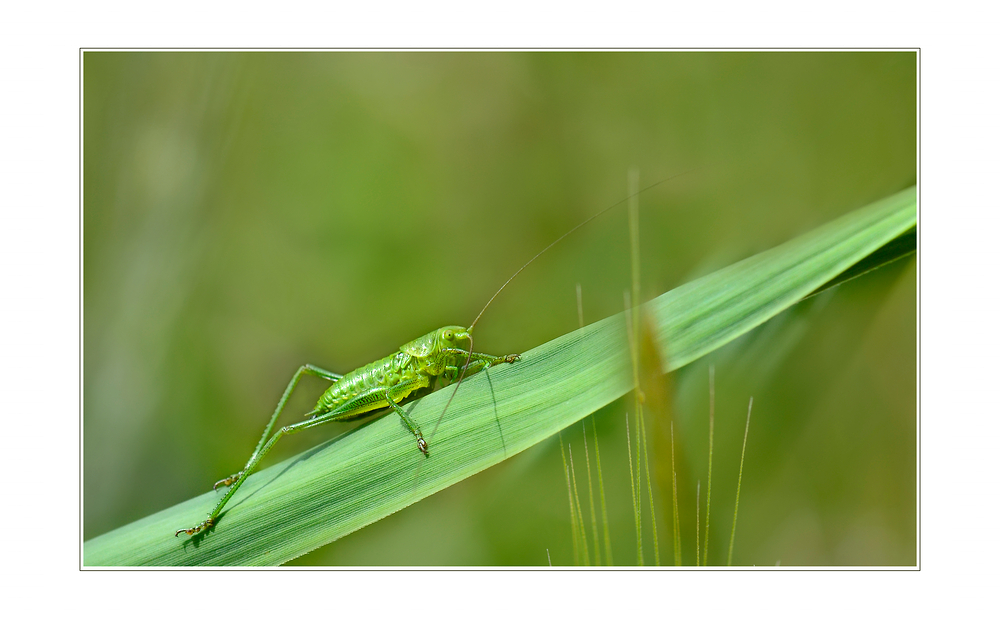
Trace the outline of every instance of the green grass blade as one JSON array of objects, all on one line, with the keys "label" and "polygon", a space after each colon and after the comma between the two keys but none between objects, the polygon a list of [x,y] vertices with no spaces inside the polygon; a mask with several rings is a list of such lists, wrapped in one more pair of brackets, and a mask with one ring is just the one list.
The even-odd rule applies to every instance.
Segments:
[{"label": "green grass blade", "polygon": [[[174,538],[173,531],[202,521],[218,499],[212,491],[85,542],[83,555],[84,565],[274,565],[283,563],[378,520],[504,459],[504,445],[496,423],[502,428],[507,457],[523,451],[627,393],[633,387],[624,315],[618,314],[524,352],[521,362],[490,369],[490,378],[480,373],[463,382],[430,447],[431,454],[414,480],[414,469],[422,456],[395,414],[386,416],[295,457],[273,465],[251,476],[227,507],[215,528],[201,538]],[[645,307],[653,318],[665,370],[674,370],[739,337],[818,289],[916,225],[916,190],[911,188],[838,219],[796,239],[680,287],[649,302]],[[432,426],[451,392],[445,389],[416,401],[409,409],[414,419],[425,427]]]},{"label": "green grass blade", "polygon": [[674,370],[733,340],[811,294],[916,225],[916,188],[912,187],[840,218],[772,249],[756,255],[673,290],[648,303],[656,318],[666,370]]}]

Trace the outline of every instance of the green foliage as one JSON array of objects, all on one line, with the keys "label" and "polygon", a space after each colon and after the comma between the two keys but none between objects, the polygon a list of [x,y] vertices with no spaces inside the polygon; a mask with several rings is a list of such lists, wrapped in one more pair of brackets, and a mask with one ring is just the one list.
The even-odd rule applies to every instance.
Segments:
[{"label": "green foliage", "polygon": [[[295,457],[273,465],[249,478],[212,530],[198,538],[174,538],[173,531],[201,521],[218,499],[212,491],[84,543],[85,565],[274,565],[283,563],[382,518],[532,446],[625,394],[633,387],[624,315],[618,314],[524,352],[521,362],[474,376],[462,384],[437,432],[427,437],[431,454],[425,461],[395,415],[389,415]],[[887,245],[896,249],[880,254],[884,264],[912,251],[908,243],[891,243],[916,225],[916,190],[910,188],[838,219],[793,240],[677,288],[642,306],[652,318],[666,371],[674,370],[728,343],[801,300]],[[412,403],[411,414],[424,428],[432,428],[451,392],[445,389]]]}]

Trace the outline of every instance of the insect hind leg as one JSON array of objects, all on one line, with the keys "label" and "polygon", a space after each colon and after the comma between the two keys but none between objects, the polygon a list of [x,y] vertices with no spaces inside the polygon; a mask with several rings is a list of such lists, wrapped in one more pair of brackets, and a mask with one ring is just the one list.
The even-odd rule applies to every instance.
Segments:
[{"label": "insect hind leg", "polygon": [[285,435],[290,435],[306,429],[336,420],[334,417],[325,416],[282,427],[277,430],[271,438],[255,451],[241,472],[233,475],[236,479],[230,486],[207,519],[196,526],[189,528],[183,528],[176,531],[174,537],[184,533],[190,536],[204,532],[213,526],[218,519],[224,506],[280,438]]},{"label": "insect hind leg", "polygon": [[[288,384],[272,415],[254,452],[254,455],[261,450],[292,393],[302,376],[308,374],[334,382],[339,381],[343,376],[310,364],[306,364],[299,367]],[[218,481],[213,486],[213,490],[217,490],[221,486],[230,487],[240,479],[245,471],[241,471]]]}]

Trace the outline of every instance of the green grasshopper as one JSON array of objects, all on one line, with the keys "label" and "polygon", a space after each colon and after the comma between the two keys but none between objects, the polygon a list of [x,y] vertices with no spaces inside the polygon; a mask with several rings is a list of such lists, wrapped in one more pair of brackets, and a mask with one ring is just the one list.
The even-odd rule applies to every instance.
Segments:
[{"label": "green grasshopper", "polygon": [[[207,519],[194,527],[176,530],[175,537],[182,533],[193,535],[207,530],[215,524],[224,506],[264,457],[281,437],[333,421],[350,421],[391,409],[397,413],[416,440],[418,448],[425,456],[429,455],[428,446],[418,425],[400,404],[419,398],[431,390],[438,378],[461,383],[464,377],[503,363],[513,363],[520,359],[520,354],[496,356],[473,351],[472,330],[485,311],[509,283],[540,256],[584,225],[628,200],[631,196],[593,215],[556,239],[524,264],[496,291],[469,327],[449,326],[440,328],[401,346],[398,352],[346,374],[341,375],[307,364],[300,367],[289,382],[255,450],[242,470],[215,483],[214,490],[221,485],[229,488]],[[272,429],[301,377],[307,373],[333,382],[308,414],[309,420],[281,427],[268,439]],[[683,172],[642,189],[636,195],[688,172]],[[441,421],[457,390],[457,384],[437,421]]]},{"label": "green grasshopper", "polygon": [[[519,360],[520,355],[495,356],[472,351],[472,329],[475,323],[471,327],[449,326],[440,328],[401,346],[398,352],[342,376],[308,364],[298,369],[287,386],[255,450],[241,471],[215,483],[213,489],[223,485],[229,488],[207,519],[196,526],[177,530],[175,536],[181,533],[192,535],[212,527],[225,505],[239,487],[281,437],[333,421],[349,421],[378,413],[389,407],[396,412],[416,439],[418,449],[426,456],[430,451],[419,427],[400,404],[409,398],[416,398],[426,393],[438,376],[454,382],[462,365],[462,376],[471,375],[489,367]],[[272,428],[301,377],[307,374],[333,381],[308,415],[309,420],[282,427],[268,440]],[[467,341],[469,349],[461,348]]]}]

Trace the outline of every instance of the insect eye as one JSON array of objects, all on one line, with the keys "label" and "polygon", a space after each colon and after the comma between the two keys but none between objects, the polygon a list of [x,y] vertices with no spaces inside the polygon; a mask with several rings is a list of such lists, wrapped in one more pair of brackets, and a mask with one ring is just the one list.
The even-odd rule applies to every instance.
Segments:
[{"label": "insect eye", "polygon": [[454,338],[454,332],[450,330],[446,330],[444,333],[444,338],[450,340]]}]

